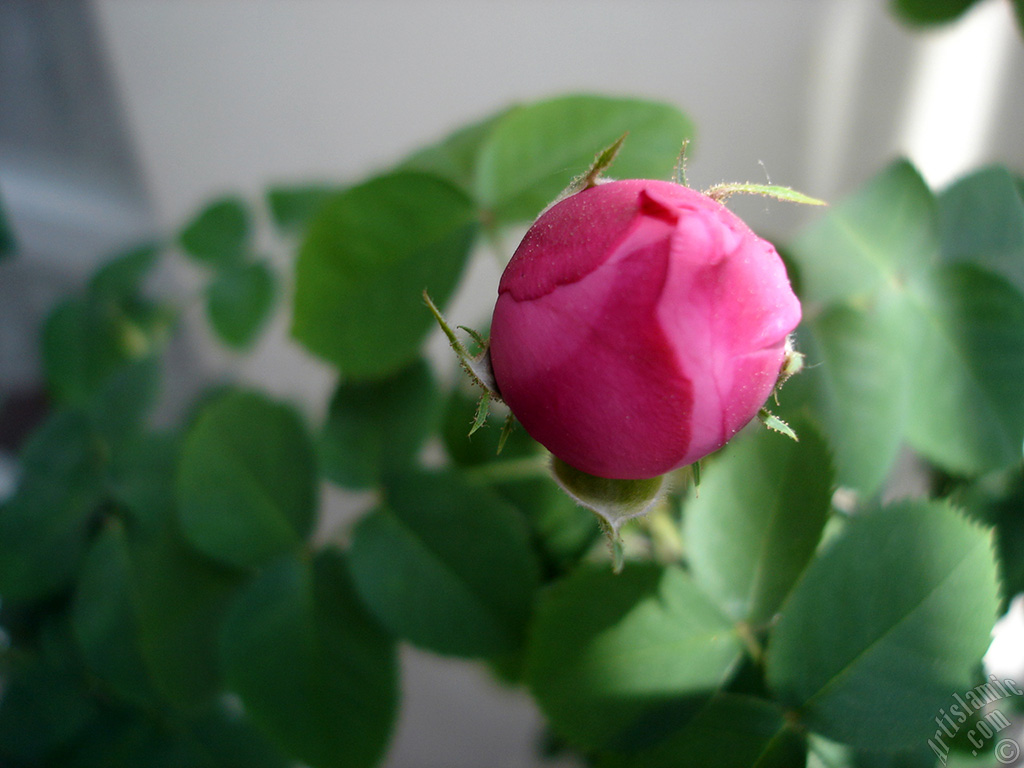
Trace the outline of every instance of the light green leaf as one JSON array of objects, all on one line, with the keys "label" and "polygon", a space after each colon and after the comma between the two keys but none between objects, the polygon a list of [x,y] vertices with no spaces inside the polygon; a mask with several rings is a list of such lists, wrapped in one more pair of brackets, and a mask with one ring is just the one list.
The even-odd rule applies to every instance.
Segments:
[{"label": "light green leaf", "polygon": [[908,376],[909,362],[905,351],[907,322],[905,304],[888,295],[881,295],[872,307],[859,311],[844,305],[835,305],[809,320],[800,338],[811,363],[800,375],[811,383],[815,408],[835,457],[838,483],[869,495],[877,491],[888,475],[896,459],[903,437],[910,396]]},{"label": "light green leaf", "polygon": [[377,382],[342,382],[333,395],[319,443],[319,452],[325,476],[345,487],[364,488],[379,484],[387,473],[401,470],[412,465],[424,440],[436,424],[441,409],[437,387],[428,365],[420,360],[391,377]]},{"label": "light green leaf", "polygon": [[990,535],[941,503],[917,501],[866,511],[855,516],[811,564],[783,607],[780,619],[768,644],[767,680],[784,704],[799,708],[804,726],[829,738],[866,749],[894,749],[917,746],[934,732],[934,717],[955,692],[967,689],[972,671],[987,648],[998,605],[998,583]]},{"label": "light green leaf", "polygon": [[257,262],[227,267],[219,271],[207,288],[207,315],[212,327],[223,342],[233,347],[244,348],[252,344],[258,334],[269,318],[274,302],[276,290],[276,276],[267,263]]},{"label": "light green leaf", "polygon": [[221,268],[242,261],[249,247],[251,235],[250,213],[244,201],[236,197],[225,197],[208,204],[185,226],[180,235],[180,243],[185,252],[196,260],[216,268]]},{"label": "light green leaf", "polygon": [[477,228],[472,202],[461,191],[441,178],[417,172],[398,172],[376,178],[335,196],[324,205],[310,225],[297,262],[293,334],[307,349],[340,367],[349,378],[378,378],[395,372],[418,357],[420,345],[434,322],[421,301],[424,288],[442,305],[451,294],[464,268]]},{"label": "light green leaf", "polygon": [[504,109],[483,119],[456,130],[438,142],[416,152],[410,156],[400,164],[399,169],[436,174],[449,180],[467,192],[471,192],[481,146],[489,137],[494,127],[510,110]]},{"label": "light green leaf", "polygon": [[629,134],[611,170],[615,178],[670,178],[683,141],[693,136],[693,126],[689,119],[673,106],[656,102],[589,95],[571,95],[520,107],[509,111],[496,125],[480,151],[475,186],[476,198],[499,224],[531,220],[562,191],[573,178],[590,167],[596,154],[616,141],[625,133]]},{"label": "light green leaf", "polygon": [[686,502],[684,517],[684,537],[694,578],[728,615],[755,625],[769,622],[813,555],[829,512],[832,489],[832,471],[829,453],[823,441],[809,423],[798,423],[799,444],[762,430],[744,435],[707,469],[702,478],[701,490]]},{"label": "light green leaf", "polygon": [[542,593],[531,633],[526,676],[532,691],[554,730],[577,747],[599,749],[611,748],[661,712],[716,690],[733,670],[741,655],[741,645],[729,621],[680,569],[632,562],[621,575],[615,575],[605,566],[586,566]]},{"label": "light green leaf", "polygon": [[313,450],[301,420],[292,409],[255,393],[231,392],[208,404],[191,428],[184,442],[177,478],[177,493],[182,530],[187,540],[200,551],[224,563],[240,566],[258,565],[271,556],[296,548],[304,541],[313,524],[317,501],[316,474]]},{"label": "light green leaf", "polygon": [[911,395],[906,434],[913,447],[940,466],[960,474],[978,474],[1020,461],[1024,425],[1024,296],[999,277],[970,265],[954,265],[938,270],[913,298],[917,312],[916,326],[905,330],[911,375]]},{"label": "light green leaf", "polygon": [[436,474],[407,474],[388,482],[384,505],[358,523],[353,534],[351,565],[357,590],[376,617],[397,636],[438,653],[466,656],[485,656],[515,651],[522,643],[539,576],[524,522],[517,512],[485,488],[467,483],[457,474],[448,472]]},{"label": "light green leaf", "polygon": [[899,292],[908,278],[927,269],[936,262],[938,253],[938,233],[935,201],[925,183],[911,164],[900,162],[891,166],[853,196],[832,207],[822,218],[800,235],[789,251],[799,267],[803,298],[825,303],[843,299],[865,299],[884,287]]},{"label": "light green leaf", "polygon": [[335,552],[323,551],[311,565],[291,555],[277,561],[259,573],[234,604],[223,629],[222,654],[228,686],[238,694],[251,721],[290,756],[312,768],[367,768],[377,764],[387,743],[396,708],[396,656],[394,644],[365,613],[350,584],[344,560]]},{"label": "light green leaf", "polygon": [[963,178],[944,191],[938,199],[940,217],[942,253],[949,261],[974,263],[1003,276],[1024,293],[1024,201],[1013,176],[1003,167],[990,167]]}]

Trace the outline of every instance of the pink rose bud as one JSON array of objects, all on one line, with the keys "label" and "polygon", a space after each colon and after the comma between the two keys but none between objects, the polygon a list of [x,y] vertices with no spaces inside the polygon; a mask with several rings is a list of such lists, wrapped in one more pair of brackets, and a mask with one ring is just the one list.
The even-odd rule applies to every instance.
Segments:
[{"label": "pink rose bud", "polygon": [[624,180],[599,184],[562,200],[543,213],[527,233],[501,278],[491,329],[490,353],[498,392],[530,435],[563,461],[584,472],[601,477],[631,479],[654,477],[694,462],[721,447],[759,412],[774,388],[785,360],[787,337],[801,320],[801,309],[778,253],[721,203],[675,182]]}]

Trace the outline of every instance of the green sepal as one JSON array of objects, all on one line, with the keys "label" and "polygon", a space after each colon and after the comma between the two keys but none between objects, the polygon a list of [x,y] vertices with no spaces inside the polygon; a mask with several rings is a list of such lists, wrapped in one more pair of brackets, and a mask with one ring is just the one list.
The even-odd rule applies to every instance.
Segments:
[{"label": "green sepal", "polygon": [[754,194],[774,198],[779,200],[801,204],[823,206],[828,204],[824,201],[811,197],[788,187],[773,185],[765,185],[736,182],[717,184],[702,193],[721,203],[734,194]]},{"label": "green sepal", "polygon": [[762,408],[758,414],[758,418],[767,428],[785,435],[798,442],[799,439],[795,431],[785,421],[771,413],[767,408]]},{"label": "green sepal", "polygon": [[601,182],[601,174],[613,163],[628,135],[628,131],[617,140],[597,154],[593,162],[586,172],[575,177],[565,189],[549,204],[548,208],[566,198],[597,185]]}]

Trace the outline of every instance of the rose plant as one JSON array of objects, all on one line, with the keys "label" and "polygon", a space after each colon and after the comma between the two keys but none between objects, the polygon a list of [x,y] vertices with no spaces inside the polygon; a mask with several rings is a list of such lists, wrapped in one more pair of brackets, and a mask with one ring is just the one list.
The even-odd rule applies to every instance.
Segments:
[{"label": "rose plant", "polygon": [[[385,762],[399,715],[402,642],[475,665],[534,699],[548,727],[550,750],[602,768],[932,765],[972,760],[972,748],[935,725],[954,697],[986,681],[980,665],[998,611],[1024,590],[1023,517],[1024,365],[1024,181],[1007,168],[987,167],[936,193],[907,162],[898,162],[817,217],[778,253],[722,205],[730,193],[755,192],[801,201],[793,191],[738,183],[696,192],[666,174],[693,128],[678,108],[647,101],[577,94],[501,110],[358,184],[273,187],[264,207],[235,195],[206,204],[173,238],[114,257],[50,314],[41,341],[50,410],[20,449],[18,487],[0,503],[0,763],[14,768],[167,765],[207,768],[365,768]],[[258,341],[281,289],[294,281],[290,330],[296,342],[339,372],[323,415],[240,383],[212,386],[178,418],[153,419],[164,353],[185,305],[204,305],[212,335],[241,353]],[[452,361],[425,354],[434,321],[423,305],[424,288],[446,313],[470,257],[486,258],[512,226],[531,225],[498,285],[490,336],[442,327],[483,390],[438,372]],[[146,279],[160,260],[178,257],[195,268],[197,297],[155,296]],[[763,429],[741,430],[796,365],[786,349],[790,334],[810,361],[764,418],[799,441]],[[906,451],[917,459],[925,491],[890,504],[889,480]],[[272,222],[284,259],[268,262],[254,247],[255,220],[262,213]],[[365,507],[331,515],[325,484],[359,492]],[[573,499],[598,507],[616,537],[617,575],[593,517]],[[526,429],[502,430],[500,397]],[[613,169],[625,182],[600,179],[627,130]],[[574,170],[585,173],[547,210]]]}]

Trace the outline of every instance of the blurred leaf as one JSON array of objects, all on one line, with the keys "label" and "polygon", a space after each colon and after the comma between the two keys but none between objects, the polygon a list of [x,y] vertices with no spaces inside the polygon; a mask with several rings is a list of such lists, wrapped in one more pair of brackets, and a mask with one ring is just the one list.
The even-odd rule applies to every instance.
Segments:
[{"label": "blurred leaf", "polygon": [[329,199],[311,223],[297,262],[293,336],[309,350],[340,367],[349,378],[379,378],[393,373],[416,359],[421,344],[434,322],[422,302],[425,287],[441,305],[449,298],[463,270],[476,231],[475,214],[470,200],[458,189],[439,177],[413,172],[399,172],[380,176]]},{"label": "blurred leaf", "polygon": [[628,137],[611,170],[615,178],[670,178],[684,141],[693,136],[693,125],[687,117],[671,105],[647,101],[586,95],[571,95],[512,109],[497,122],[483,146],[478,161],[475,188],[478,201],[500,224],[531,220],[563,190],[573,177],[588,170],[596,154],[628,132]]},{"label": "blurred leaf", "polygon": [[221,268],[240,262],[245,256],[249,246],[251,235],[250,213],[244,201],[236,197],[225,197],[212,202],[204,208],[185,226],[180,235],[180,243],[186,253],[195,259],[212,267]]},{"label": "blurred leaf", "polygon": [[742,648],[729,620],[703,595],[684,572],[674,567],[661,568],[649,563],[630,563],[622,574],[615,576],[607,566],[585,566],[541,594],[530,640],[527,675],[531,690],[555,731],[578,747],[602,749],[615,745],[651,717],[716,689],[737,665]]},{"label": "blurred leaf", "polygon": [[292,757],[313,768],[374,766],[385,749],[396,709],[396,660],[394,644],[366,615],[353,592],[343,559],[335,552],[322,552],[311,566],[291,555],[279,560],[259,573],[235,603],[223,631],[222,653],[229,686],[239,694],[249,718]]},{"label": "blurred leaf", "polygon": [[99,718],[90,723],[83,736],[61,754],[55,763],[62,768],[135,768],[140,765],[149,768],[178,768],[183,765],[192,768],[219,768],[205,753],[199,744],[175,727],[141,709],[105,709]]},{"label": "blurred leaf", "polygon": [[[13,767],[47,765],[56,752],[88,729],[96,711],[95,702],[90,698],[72,657],[61,648],[45,648],[21,655],[17,662],[4,669],[3,695],[0,699],[0,764]],[[70,642],[64,645],[70,651]]]},{"label": "blurred leaf", "polygon": [[469,193],[471,193],[481,147],[489,137],[495,126],[511,109],[503,109],[495,114],[456,130],[438,142],[416,152],[404,160],[398,168],[435,174],[447,179]]},{"label": "blurred leaf", "polygon": [[387,483],[384,505],[358,523],[353,532],[351,564],[356,589],[374,614],[393,634],[435,652],[463,656],[487,656],[515,650],[521,645],[538,581],[538,571],[522,519],[515,510],[481,486],[469,484],[454,472],[431,474],[406,474]]},{"label": "blurred leaf", "polygon": [[2,201],[0,199],[0,262],[6,258],[13,255],[16,249],[16,243],[13,232],[8,220]]},{"label": "blurred leaf", "polygon": [[730,617],[757,625],[768,622],[812,558],[830,509],[833,476],[829,451],[821,438],[808,423],[794,423],[800,442],[783,439],[763,429],[739,438],[702,476],[700,493],[687,500],[684,516],[684,538],[694,579]]},{"label": "blurred leaf", "polygon": [[469,392],[456,388],[451,394],[445,408],[441,429],[441,434],[446,451],[453,461],[463,466],[474,466],[494,461],[537,455],[540,449],[538,444],[521,428],[513,429],[499,455],[498,450],[504,418],[495,414],[492,410],[482,427],[470,435],[469,431],[477,413],[480,393],[479,388]]},{"label": "blurred leaf", "polygon": [[49,417],[30,439],[21,455],[21,478],[15,494],[0,506],[0,597],[13,600],[31,600],[51,595],[67,587],[75,577],[87,547],[89,529],[102,498],[103,482],[103,456],[101,446],[85,417],[71,413],[58,413]]},{"label": "blurred leaf", "polygon": [[325,184],[310,184],[308,185],[280,186],[270,188],[267,192],[267,199],[273,221],[277,228],[287,233],[296,234],[304,230],[317,212],[330,197],[338,191],[337,187]]},{"label": "blurred leaf", "polygon": [[939,465],[954,472],[973,474],[1002,468],[1021,459],[1021,446],[1024,439],[1024,325],[1024,297],[1003,280],[971,265],[952,265],[937,271],[914,298],[918,315],[916,327],[904,330],[910,340],[907,353],[912,361],[907,436],[914,448]]},{"label": "blurred leaf", "polygon": [[896,14],[905,20],[917,24],[942,24],[952,21],[961,15],[977,1],[975,0],[890,0],[892,8]]},{"label": "blurred leaf", "polygon": [[244,719],[239,707],[233,707],[222,701],[208,711],[188,721],[188,735],[198,743],[217,768],[287,768],[291,765],[266,739],[260,732]]},{"label": "blurred leaf", "polygon": [[206,405],[186,436],[180,461],[177,482],[179,517],[185,538],[200,551],[224,563],[243,567],[257,565],[277,554],[297,548],[308,535],[314,522],[317,500],[316,470],[312,446],[299,416],[293,409],[253,392],[231,392]]},{"label": "blurred leaf", "polygon": [[265,262],[242,264],[221,269],[207,288],[207,314],[212,327],[223,342],[233,347],[244,348],[250,345],[269,319],[275,298],[276,286],[276,275]]},{"label": "blurred leaf", "polygon": [[1004,167],[990,167],[974,173],[956,182],[938,197],[943,255],[949,261],[974,263],[1004,277],[1020,291],[1024,291],[1024,194],[1019,190],[1012,175]]},{"label": "blurred leaf", "polygon": [[130,249],[110,259],[95,272],[90,280],[88,289],[91,294],[114,300],[123,300],[137,294],[146,278],[155,265],[161,254],[159,246],[155,244],[147,244]]},{"label": "blurred leaf", "polygon": [[111,460],[111,495],[127,508],[125,535],[129,565],[130,593],[135,608],[141,652],[156,688],[176,708],[191,711],[206,705],[221,688],[216,641],[223,616],[243,577],[235,570],[222,567],[187,546],[178,530],[175,500],[175,475],[181,442],[173,435],[144,435],[120,447]]},{"label": "blurred leaf", "polygon": [[[676,768],[682,764],[700,766],[704,768],[790,768],[804,764],[804,748],[801,737],[788,727],[783,712],[776,704],[750,697],[719,693],[689,712],[681,713],[678,708],[669,707],[632,735],[626,754],[613,753],[602,757],[598,763],[602,768]],[[639,748],[645,738],[653,742]]]},{"label": "blurred leaf", "polygon": [[852,196],[829,209],[827,213],[799,236],[788,251],[798,265],[805,300],[827,303],[842,299],[863,299],[883,288],[899,291],[908,277],[926,270],[936,261],[938,242],[936,206],[930,191],[916,170],[908,162],[897,162]]},{"label": "blurred leaf", "polygon": [[799,708],[805,726],[825,736],[864,749],[894,749],[917,746],[931,734],[933,719],[954,692],[965,690],[972,670],[987,649],[998,603],[997,577],[990,535],[941,503],[917,501],[869,511],[856,515],[809,567],[784,606],[767,651],[767,681],[785,704]]},{"label": "blurred leaf", "polygon": [[161,371],[161,360],[155,355],[122,366],[106,378],[91,399],[86,410],[97,432],[109,442],[118,440],[139,428],[156,402],[159,391]]},{"label": "blurred leaf", "polygon": [[135,608],[130,590],[130,564],[125,534],[119,521],[111,521],[93,542],[85,559],[73,602],[71,616],[74,634],[86,664],[116,695],[129,702],[145,705],[155,699],[154,691],[141,655]]},{"label": "blurred leaf", "polygon": [[808,320],[800,337],[809,363],[799,377],[811,381],[816,410],[835,457],[838,484],[855,488],[868,497],[880,488],[895,462],[903,437],[910,395],[905,347],[906,337],[905,306],[883,294],[871,307],[858,311],[843,305],[835,305]]},{"label": "blurred leaf", "polygon": [[319,443],[319,452],[325,476],[343,486],[351,488],[365,488],[377,485],[388,471],[399,471],[413,464],[419,449],[436,424],[440,405],[437,387],[428,365],[421,359],[396,374],[378,382],[342,382],[333,395]]}]

